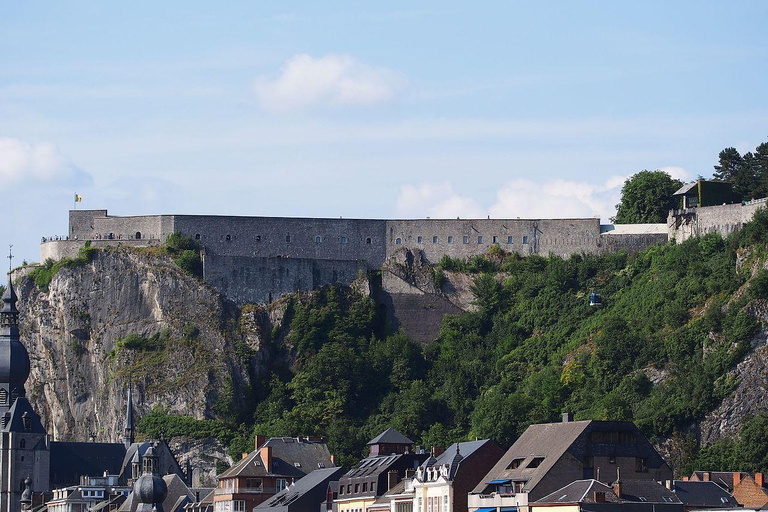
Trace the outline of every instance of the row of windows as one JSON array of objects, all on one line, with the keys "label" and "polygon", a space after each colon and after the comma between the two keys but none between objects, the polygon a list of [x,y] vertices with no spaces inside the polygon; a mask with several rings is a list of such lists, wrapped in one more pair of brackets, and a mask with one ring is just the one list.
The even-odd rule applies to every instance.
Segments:
[{"label": "row of windows", "polygon": [[[426,512],[441,512],[441,498],[436,496],[437,497],[427,497],[427,508]],[[448,496],[447,494],[442,497],[442,512],[448,512]],[[425,512],[423,509],[423,497],[418,498],[417,512]]]},{"label": "row of windows", "polygon": [[[648,471],[648,462],[647,458],[639,457],[635,457],[635,468],[636,472],[644,473]],[[586,469],[592,469],[594,466],[594,457],[590,456],[585,456],[582,460],[583,467]],[[616,464],[616,456],[611,454],[608,458],[609,464]]]},{"label": "row of windows", "polygon": [[[236,239],[236,237],[229,234],[226,235],[222,235],[223,239],[228,242],[232,241]],[[315,243],[321,243],[324,241],[324,237],[320,235],[316,235],[314,238]],[[340,236],[338,239],[340,243],[347,244],[349,241],[348,237],[344,236]],[[369,245],[372,244],[372,237],[365,237],[365,244]],[[291,243],[292,238],[290,234],[285,236],[285,243]],[[258,234],[255,238],[256,242],[262,242],[262,236]],[[195,234],[195,240],[200,241],[202,236],[198,233],[199,234]]]},{"label": "row of windows", "polygon": [[[361,489],[361,483],[354,483],[354,492],[352,491],[353,485],[349,484],[345,486],[340,486],[339,495],[350,494],[356,494],[361,492],[366,493],[369,489],[369,482],[362,482],[362,492]],[[375,482],[370,482],[370,491],[373,492],[375,491]]]},{"label": "row of windows", "polygon": [[[492,236],[492,244],[500,244],[500,236]],[[514,236],[507,236],[506,244],[514,244]],[[470,236],[463,236],[463,244],[470,244]],[[477,244],[484,244],[484,238],[482,235],[477,237]],[[454,241],[454,236],[447,236],[447,243],[451,245]],[[432,243],[439,243],[440,241],[438,236],[432,236]],[[522,236],[522,244],[528,244],[528,236]],[[417,243],[422,245],[423,241],[422,236],[417,236]],[[394,242],[398,245],[402,244],[402,238],[398,237]]]},{"label": "row of windows", "polygon": [[[525,459],[525,457],[521,458],[516,458],[511,461],[507,468],[508,470],[520,468]],[[537,468],[543,461],[545,457],[534,457],[525,468]]]}]

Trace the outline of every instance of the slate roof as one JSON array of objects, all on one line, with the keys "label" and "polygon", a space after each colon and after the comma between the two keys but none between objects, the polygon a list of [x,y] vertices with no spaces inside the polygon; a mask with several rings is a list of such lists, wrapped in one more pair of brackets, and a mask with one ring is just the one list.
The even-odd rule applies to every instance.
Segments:
[{"label": "slate roof", "polygon": [[[162,476],[166,484],[168,489],[166,497],[162,504],[163,510],[167,512],[179,512],[184,504],[194,502],[194,495],[181,478],[175,474]],[[133,490],[117,510],[117,512],[135,512],[139,504],[135,496]]]},{"label": "slate roof", "polygon": [[620,503],[631,502],[638,503],[643,502],[652,503],[677,504],[682,503],[672,491],[654,481],[648,480],[629,480],[621,482],[621,498],[617,496],[613,487],[592,479],[575,481],[552,493],[536,501],[536,503],[595,503],[594,492],[605,492],[605,502],[612,503]]},{"label": "slate roof", "polygon": [[735,507],[739,505],[736,499],[728,492],[721,487],[716,482],[710,481],[687,481],[675,480],[672,485],[676,495],[685,506],[699,506],[716,508],[727,507]]},{"label": "slate roof", "polygon": [[400,458],[404,456],[403,454],[392,454],[394,455],[378,456],[370,456],[362,460],[355,466],[347,472],[344,478],[370,477],[378,475],[386,471]]},{"label": "slate roof", "polygon": [[[732,491],[734,487],[734,477],[733,479],[734,472],[708,472],[710,476],[709,480],[716,483],[721,487],[729,491]],[[691,477],[695,476],[700,481],[704,481],[705,475],[705,471],[695,471]],[[745,473],[741,473],[742,477],[746,474]]]},{"label": "slate roof", "polygon": [[406,479],[401,479],[398,483],[377,499],[375,502],[366,508],[371,509],[384,509],[388,510],[391,508],[390,505],[392,500],[395,495],[399,495],[404,493],[405,487]]},{"label": "slate roof", "polygon": [[606,495],[606,502],[617,502],[619,501],[613,491],[613,488],[606,485],[593,479],[575,481],[536,501],[535,503],[594,503],[594,492],[604,492]]},{"label": "slate roof", "polygon": [[120,443],[50,442],[50,486],[55,489],[79,484],[80,476],[85,475],[94,476],[101,475],[106,471],[111,475],[119,474],[126,450],[124,444]]},{"label": "slate roof", "polygon": [[[486,492],[490,481],[501,479],[524,483],[523,492],[532,492],[553,467],[567,452],[577,460],[581,460],[586,456],[599,456],[618,455],[626,457],[640,457],[647,458],[648,467],[653,470],[668,469],[671,478],[671,469],[632,422],[587,420],[585,421],[571,421],[531,425],[525,431],[501,458],[472,492],[476,494]],[[624,432],[634,435],[635,443],[617,444],[591,441],[590,437],[596,433],[617,433]],[[512,462],[518,458],[521,463],[516,467],[510,467]]]},{"label": "slate roof", "polygon": [[[124,456],[119,471],[110,474],[118,474],[120,482],[126,482],[131,474],[131,468],[133,459],[138,455],[137,462],[140,462],[146,452],[155,443],[149,441],[132,443],[127,450],[123,449]],[[179,464],[166,442],[162,439],[155,448],[158,458],[158,469],[160,474],[166,474],[175,473],[182,477],[184,476]]]},{"label": "slate roof", "polygon": [[659,503],[680,503],[681,501],[672,490],[652,480],[621,480],[621,499],[624,501]]},{"label": "slate roof", "polygon": [[436,458],[430,456],[420,467],[425,467],[441,466],[445,464],[449,464],[449,480],[454,479],[457,471],[462,460],[470,456],[487,443],[493,442],[489,440],[479,440],[475,441],[465,442],[458,443],[459,450],[457,455],[456,443],[453,444]]},{"label": "slate roof", "polygon": [[299,441],[295,438],[285,437],[281,438],[272,438],[262,445],[272,447],[272,468],[266,468],[260,454],[260,450],[254,450],[218,477],[219,479],[237,476],[248,477],[277,476],[285,477],[300,478],[318,469],[335,467],[326,443],[311,442],[306,440]]},{"label": "slate roof", "polygon": [[315,470],[254,508],[255,511],[288,512],[316,512],[319,508],[320,503],[326,498],[329,482],[337,481],[344,471],[341,467],[332,467]]},{"label": "slate roof", "polygon": [[393,428],[390,427],[367,443],[367,445],[386,444],[414,444],[414,442]]},{"label": "slate roof", "polygon": [[675,192],[674,191],[673,195],[681,195],[685,194],[698,185],[698,181],[694,181],[696,182],[686,184],[684,185]]},{"label": "slate roof", "polygon": [[[42,425],[39,415],[35,412],[28,400],[25,396],[19,396],[14,402],[6,414],[8,418],[6,425],[2,430],[8,432],[29,432],[39,434],[45,434],[46,430]],[[30,429],[24,428],[23,417],[26,414],[30,422]]]},{"label": "slate roof", "polygon": [[[515,481],[528,481],[524,490],[529,490],[536,486],[552,467],[593,421],[573,421],[531,425],[526,430],[501,458],[482,481],[477,485],[473,492],[481,493],[487,488],[487,482],[493,479],[509,479]],[[537,468],[526,468],[534,457],[544,457]],[[514,459],[524,459],[523,463],[517,469],[507,469]]]}]

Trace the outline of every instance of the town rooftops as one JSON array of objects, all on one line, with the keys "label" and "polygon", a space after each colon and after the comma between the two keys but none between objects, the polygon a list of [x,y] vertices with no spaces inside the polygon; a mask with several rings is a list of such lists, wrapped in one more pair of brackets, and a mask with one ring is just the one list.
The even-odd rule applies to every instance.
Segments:
[{"label": "town rooftops", "polygon": [[320,503],[326,498],[329,482],[336,481],[343,473],[343,468],[336,467],[315,470],[254,508],[255,511],[268,510],[276,512],[294,512],[299,511],[316,512]]},{"label": "town rooftops", "polygon": [[[673,492],[657,482],[649,480],[628,480],[616,485],[608,485],[593,479],[575,481],[536,501],[537,504],[561,503],[594,503],[601,502],[597,497],[596,493],[601,495],[600,499],[609,503],[633,502],[638,503],[677,504],[682,503]],[[620,490],[617,494],[617,486]]]},{"label": "town rooftops", "polygon": [[458,443],[458,451],[457,448],[457,443],[452,444],[449,448],[435,458],[431,457],[424,462],[421,466],[422,468],[433,467],[438,467],[447,464],[449,465],[448,479],[451,480],[456,476],[461,461],[470,456],[487,443],[493,443],[489,440],[478,440],[476,441],[462,442]]},{"label": "town rooftops", "polygon": [[393,428],[390,427],[367,443],[367,445],[386,444],[404,444],[413,445],[414,442]]},{"label": "town rooftops", "polygon": [[675,480],[673,483],[673,489],[676,495],[685,506],[710,507],[710,508],[735,507],[739,506],[737,500],[727,491],[712,481],[689,481]]},{"label": "town rooftops", "polygon": [[[559,460],[567,453],[576,460],[580,461],[589,456],[623,456],[645,458],[649,468],[656,469],[667,466],[662,458],[631,422],[585,420],[530,425],[472,492],[476,494],[486,493],[490,486],[507,483],[523,485],[522,492],[531,492]],[[613,439],[620,440],[622,438],[631,442],[613,444]],[[615,452],[618,446],[621,450],[620,454]]]},{"label": "town rooftops", "polygon": [[[318,469],[335,467],[326,443],[288,437],[269,438],[258,450],[253,451],[219,476],[219,479],[231,477],[251,477],[274,476],[300,478]],[[262,454],[265,448],[271,449],[271,467],[266,467],[267,463]]]},{"label": "town rooftops", "polygon": [[57,488],[79,484],[81,476],[90,476],[103,474],[105,470],[110,474],[120,474],[122,467],[121,463],[125,455],[125,446],[121,443],[52,442],[50,442],[50,484],[52,488]]}]

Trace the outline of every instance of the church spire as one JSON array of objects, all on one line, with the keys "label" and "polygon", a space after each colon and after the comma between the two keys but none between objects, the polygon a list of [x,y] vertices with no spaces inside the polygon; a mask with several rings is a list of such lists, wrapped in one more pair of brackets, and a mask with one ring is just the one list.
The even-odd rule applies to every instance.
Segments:
[{"label": "church spire", "polygon": [[132,389],[132,380],[129,376],[129,384],[127,396],[126,417],[124,432],[124,443],[126,448],[130,447],[134,442],[134,427],[133,412]]},{"label": "church spire", "polygon": [[30,371],[30,360],[26,349],[20,341],[19,326],[19,312],[16,305],[18,300],[9,271],[7,287],[2,297],[2,309],[0,309],[0,414],[8,411],[17,397],[25,395],[24,385],[28,378]]}]

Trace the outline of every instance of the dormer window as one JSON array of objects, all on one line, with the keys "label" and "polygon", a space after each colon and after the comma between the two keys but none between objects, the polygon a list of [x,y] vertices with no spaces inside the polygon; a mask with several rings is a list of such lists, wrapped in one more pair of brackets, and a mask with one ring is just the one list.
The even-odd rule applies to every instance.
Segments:
[{"label": "dormer window", "polygon": [[5,389],[0,389],[0,405],[4,405],[2,406],[8,405],[8,391]]},{"label": "dormer window", "polygon": [[540,466],[544,459],[544,457],[534,457],[531,461],[527,466],[528,469],[532,468],[536,468]]},{"label": "dormer window", "polygon": [[22,415],[22,420],[23,428],[26,430],[31,430],[32,424],[32,419],[28,413],[29,412],[24,412]]},{"label": "dormer window", "polygon": [[512,470],[510,469],[515,469],[519,468],[525,459],[523,458],[514,458],[507,467],[507,469]]}]

